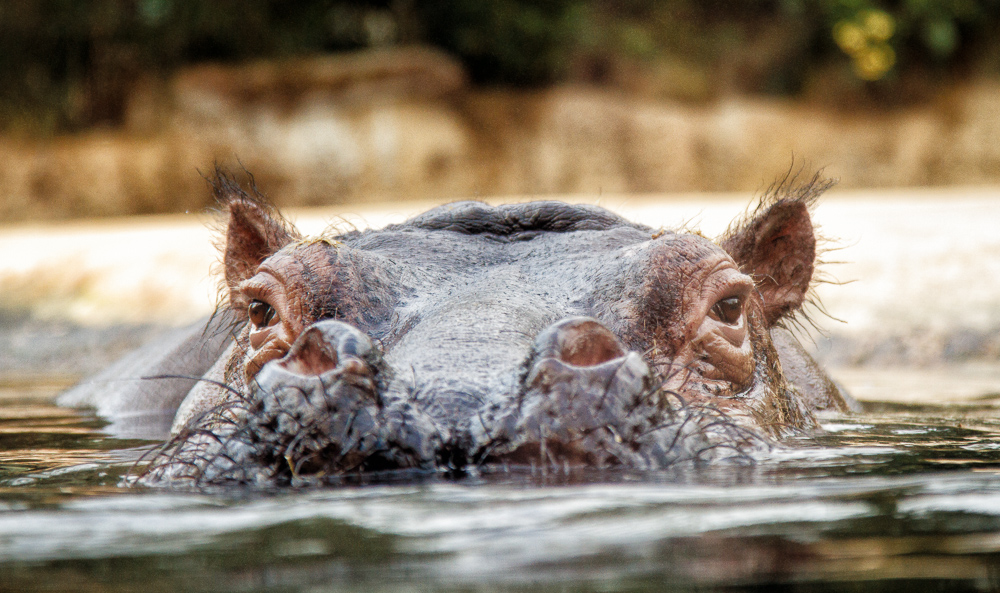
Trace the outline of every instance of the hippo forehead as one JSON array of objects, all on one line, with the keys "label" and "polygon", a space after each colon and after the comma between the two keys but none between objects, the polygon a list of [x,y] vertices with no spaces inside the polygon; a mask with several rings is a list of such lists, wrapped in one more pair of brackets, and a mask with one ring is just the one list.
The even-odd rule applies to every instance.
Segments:
[{"label": "hippo forehead", "polygon": [[[725,251],[700,235],[660,231],[628,221],[599,207],[546,202],[491,207],[481,203],[465,202],[437,208],[404,223],[379,230],[348,234],[328,242],[306,242],[290,245],[273,257],[296,274],[314,312],[309,321],[316,321],[338,308],[351,321],[380,339],[396,342],[400,331],[411,331],[417,320],[427,321],[439,316],[451,323],[446,334],[461,335],[463,325],[481,330],[476,336],[483,340],[491,327],[506,326],[505,333],[498,341],[519,341],[516,333],[536,331],[565,315],[592,315],[618,326],[615,318],[642,315],[635,307],[654,305],[659,314],[675,313],[682,293],[720,262],[733,262]],[[627,343],[635,341],[628,335],[618,336]],[[373,307],[373,292],[381,306]],[[620,334],[625,328],[613,327]]]}]

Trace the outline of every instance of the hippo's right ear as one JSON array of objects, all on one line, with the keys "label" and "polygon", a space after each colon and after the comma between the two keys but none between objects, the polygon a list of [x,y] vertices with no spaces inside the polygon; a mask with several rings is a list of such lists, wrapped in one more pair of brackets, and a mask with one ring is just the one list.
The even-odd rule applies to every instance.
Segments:
[{"label": "hippo's right ear", "polygon": [[228,208],[228,221],[226,226],[223,256],[226,283],[231,293],[245,280],[253,276],[261,263],[283,247],[302,238],[298,232],[271,206],[258,197],[251,197],[229,178],[219,176],[213,181],[216,197],[222,206]]},{"label": "hippo's right ear", "polygon": [[809,210],[820,194],[833,185],[835,181],[824,179],[818,173],[805,183],[797,184],[794,176],[779,183],[764,197],[756,210],[747,219],[735,222],[718,243],[730,254],[744,272],[753,276],[762,299],[767,326],[772,327],[782,318],[792,314],[800,308],[805,300],[812,281],[816,255],[816,237]]}]

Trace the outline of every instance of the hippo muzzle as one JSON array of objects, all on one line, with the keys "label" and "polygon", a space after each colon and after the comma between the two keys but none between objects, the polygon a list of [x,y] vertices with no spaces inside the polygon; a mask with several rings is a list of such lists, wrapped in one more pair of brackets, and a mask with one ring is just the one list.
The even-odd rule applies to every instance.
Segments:
[{"label": "hippo muzzle", "polygon": [[307,327],[284,357],[265,364],[238,405],[212,411],[213,438],[192,434],[184,444],[198,461],[193,464],[161,464],[145,477],[147,482],[190,479],[200,483],[253,483],[259,485],[305,483],[356,473],[403,469],[465,471],[474,468],[522,466],[545,472],[575,467],[624,467],[640,470],[663,468],[683,461],[748,460],[751,451],[767,448],[769,442],[740,426],[716,408],[690,406],[658,387],[656,375],[638,352],[626,351],[611,331],[592,318],[571,317],[543,329],[519,365],[505,370],[515,381],[496,381],[511,386],[506,392],[475,396],[410,398],[407,390],[392,389],[402,372],[389,366],[373,342],[357,328],[340,321],[324,320]]}]

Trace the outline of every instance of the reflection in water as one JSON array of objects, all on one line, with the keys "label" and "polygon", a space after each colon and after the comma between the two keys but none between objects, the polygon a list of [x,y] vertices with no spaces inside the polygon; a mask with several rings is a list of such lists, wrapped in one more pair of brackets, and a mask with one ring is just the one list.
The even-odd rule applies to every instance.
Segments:
[{"label": "reflection in water", "polygon": [[0,589],[121,591],[408,590],[554,591],[699,589],[732,590],[779,584],[795,590],[995,590],[1000,587],[1000,428],[993,407],[988,402],[962,407],[872,405],[865,414],[829,419],[825,434],[800,438],[754,467],[722,467],[654,474],[612,473],[560,476],[486,475],[455,482],[430,477],[418,484],[387,482],[299,492],[244,493],[180,493],[119,488],[120,478],[150,445],[104,437],[99,419],[36,403],[0,406]]}]

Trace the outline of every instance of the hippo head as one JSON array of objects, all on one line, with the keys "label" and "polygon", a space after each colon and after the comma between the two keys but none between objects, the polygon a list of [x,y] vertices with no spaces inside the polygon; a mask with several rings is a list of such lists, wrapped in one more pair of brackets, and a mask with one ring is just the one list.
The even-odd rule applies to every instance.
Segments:
[{"label": "hippo head", "polygon": [[222,176],[216,182],[217,195],[229,211],[223,253],[228,308],[241,328],[225,365],[226,401],[191,419],[151,466],[146,481],[189,479],[212,483],[284,484],[385,470],[480,471],[518,467],[560,469],[583,466],[658,469],[681,463],[744,458],[784,433],[814,424],[813,414],[784,376],[769,331],[800,308],[812,281],[816,248],[808,205],[831,184],[817,176],[805,184],[782,183],[716,242],[694,232],[674,232],[629,222],[601,208],[548,201],[494,207],[474,202],[451,203],[387,228],[304,238],[271,207]]}]

